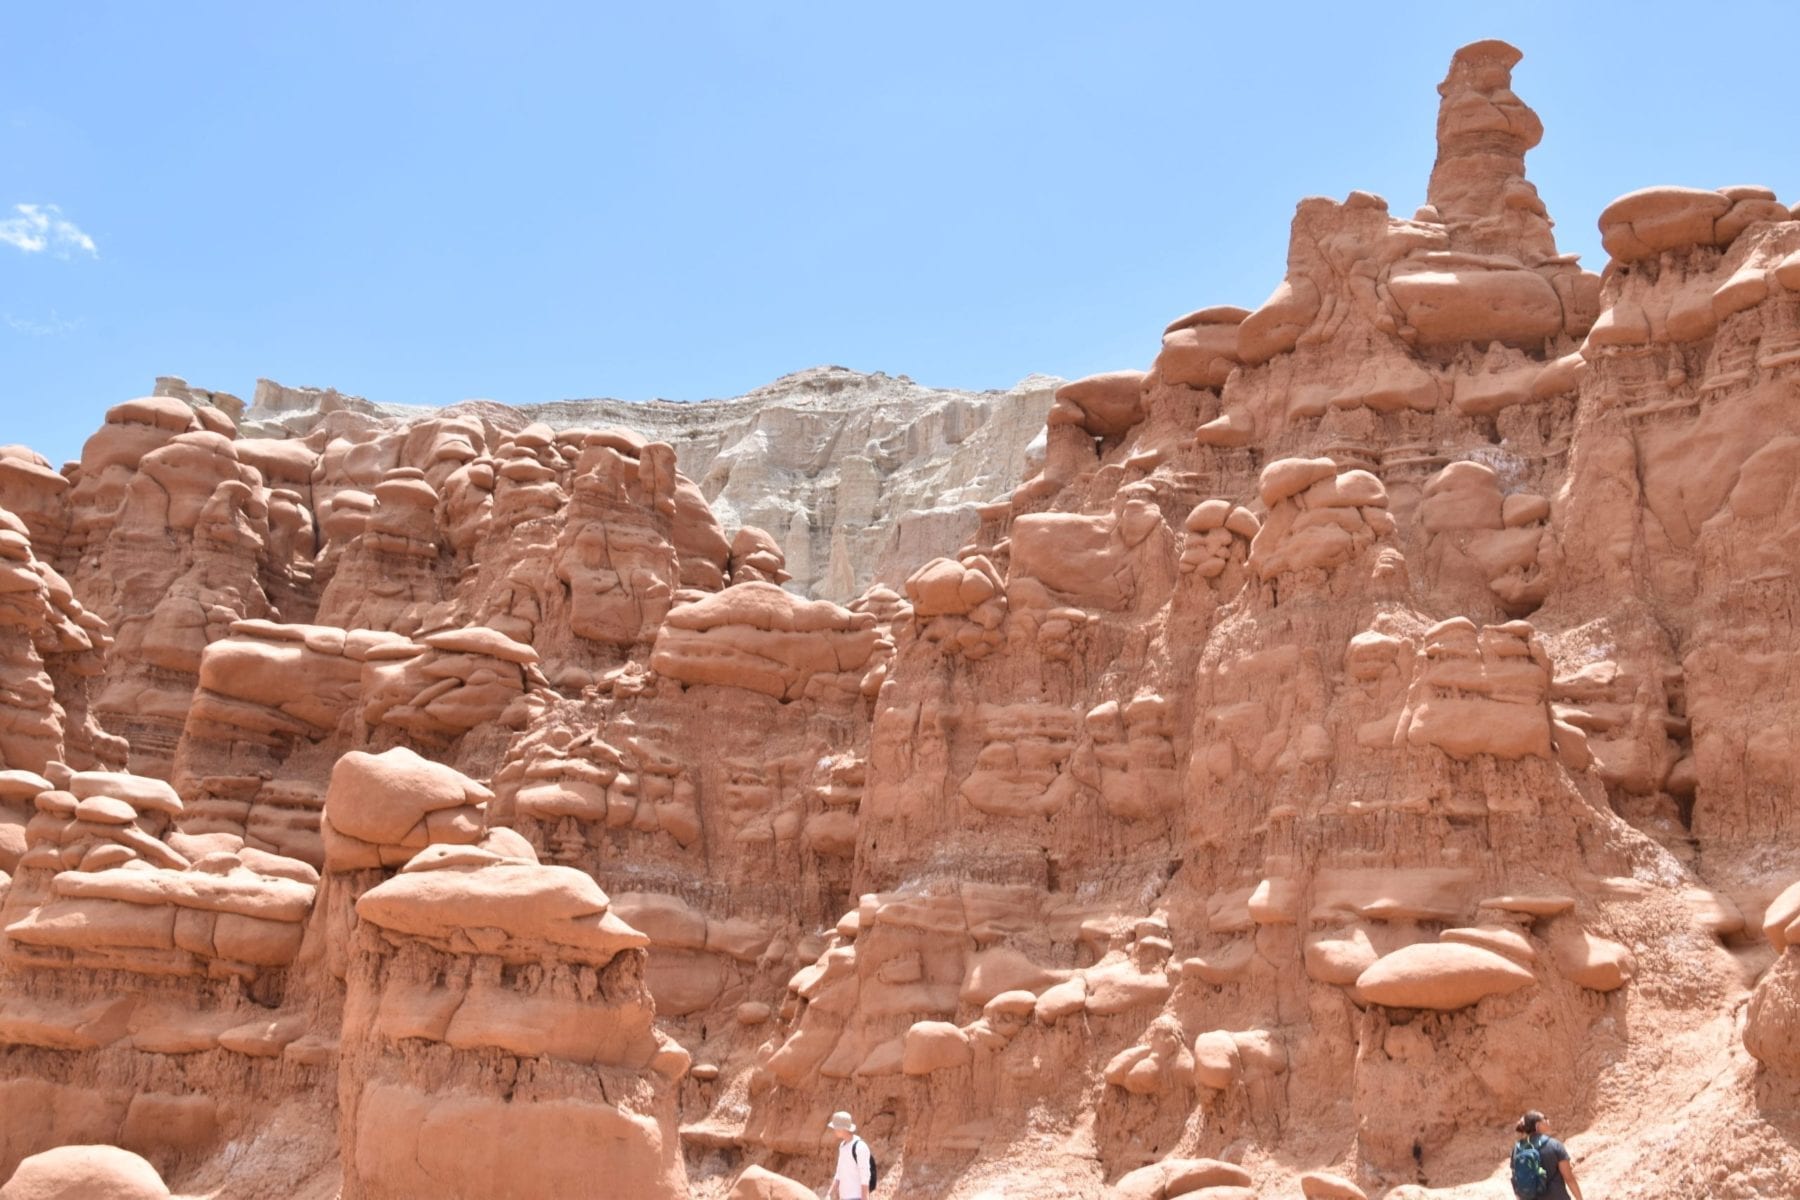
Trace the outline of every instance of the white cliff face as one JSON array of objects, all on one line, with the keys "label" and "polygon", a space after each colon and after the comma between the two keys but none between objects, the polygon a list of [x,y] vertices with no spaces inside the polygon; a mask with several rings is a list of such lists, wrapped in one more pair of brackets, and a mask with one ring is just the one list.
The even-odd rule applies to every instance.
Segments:
[{"label": "white cliff face", "polygon": [[766,527],[782,544],[797,585],[813,596],[845,602],[874,581],[897,587],[921,557],[951,553],[975,532],[977,505],[1005,497],[1025,474],[1027,447],[1042,425],[1058,381],[1036,376],[1005,392],[972,393],[926,388],[907,380],[825,368],[787,377],[734,402],[710,457],[699,443],[673,441],[681,467],[699,482],[722,523]]},{"label": "white cliff face", "polygon": [[[535,421],[554,428],[622,426],[675,447],[679,471],[698,482],[726,531],[750,525],[768,530],[784,548],[793,591],[843,603],[877,581],[898,588],[911,568],[935,556],[952,554],[976,531],[978,505],[1006,497],[1026,474],[1033,438],[1040,438],[1058,379],[1033,375],[1006,391],[971,392],[922,386],[909,379],[827,366],[800,371],[735,399],[693,402],[572,400],[516,407],[471,400],[444,410],[474,414],[499,429],[513,430]],[[240,421],[240,437],[305,437],[331,412],[361,413],[373,423],[428,415],[425,407],[376,403],[330,390],[288,388],[264,379]],[[158,380],[158,392],[217,406],[216,396],[171,378]]]}]

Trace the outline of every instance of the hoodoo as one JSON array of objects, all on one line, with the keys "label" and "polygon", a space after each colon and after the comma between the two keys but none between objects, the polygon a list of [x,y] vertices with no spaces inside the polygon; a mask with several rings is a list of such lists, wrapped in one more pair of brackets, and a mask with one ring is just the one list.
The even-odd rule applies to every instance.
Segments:
[{"label": "hoodoo", "polygon": [[[814,458],[757,464],[758,435],[723,445],[563,404],[527,415],[486,403],[430,414],[273,389],[249,407],[185,385],[114,406],[72,465],[0,447],[0,1180],[0,1196],[122,1196],[791,1198],[831,1177],[830,1114],[848,1111],[880,1162],[880,1195],[928,1199],[1498,1195],[1517,1113],[1551,1110],[1597,1195],[1782,1195],[1800,1175],[1800,581],[1800,219],[1766,188],[1644,188],[1598,214],[1609,261],[1596,273],[1561,251],[1525,164],[1544,127],[1511,86],[1519,50],[1490,40],[1457,50],[1441,86],[1427,204],[1403,218],[1372,193],[1300,201],[1280,285],[1251,311],[1202,295],[1130,364],[1035,396],[1027,438],[1001,437],[1015,405],[938,397],[913,427],[852,412],[796,417],[795,394],[886,402],[913,386],[813,372],[776,390]],[[978,496],[986,471],[945,448],[983,437],[1013,477]],[[926,446],[942,496],[897,465]],[[827,508],[889,533],[820,532]]]}]

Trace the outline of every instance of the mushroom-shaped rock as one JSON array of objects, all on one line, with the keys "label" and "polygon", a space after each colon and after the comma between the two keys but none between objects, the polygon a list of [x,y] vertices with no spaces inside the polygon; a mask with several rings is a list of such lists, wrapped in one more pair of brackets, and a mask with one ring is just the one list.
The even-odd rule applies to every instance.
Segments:
[{"label": "mushroom-shaped rock", "polygon": [[172,817],[182,815],[183,804],[174,788],[163,780],[117,772],[83,771],[73,775],[68,790],[80,800],[103,796],[125,801],[139,812],[159,812]]},{"label": "mushroom-shaped rock", "polygon": [[[89,962],[135,970],[146,965],[147,950],[151,973],[178,972],[194,962],[172,952],[179,949],[254,965],[279,965],[291,958],[314,890],[309,886],[237,872],[229,879],[204,871],[160,870],[156,867],[185,868],[188,862],[164,843],[134,828],[81,823],[70,828],[102,832],[147,861],[135,862],[94,845],[89,834],[79,834],[65,849],[66,859],[49,842],[32,847],[19,865],[90,866],[92,870],[62,870],[52,878],[49,898],[25,911],[6,926],[6,939],[16,946],[38,946],[81,965]],[[232,915],[200,945],[190,945],[184,935],[193,928],[178,921],[171,907],[192,907]],[[209,915],[197,919],[210,929],[215,919]]]},{"label": "mushroom-shaped rock", "polygon": [[328,862],[334,870],[404,863],[416,850],[434,842],[475,843],[482,835],[479,806],[492,797],[488,789],[451,768],[425,759],[406,747],[399,747],[377,754],[355,751],[343,755],[333,768],[325,799],[323,824]]},{"label": "mushroom-shaped rock", "polygon": [[472,929],[504,935],[480,949],[514,963],[540,960],[547,946],[563,957],[602,966],[621,951],[648,946],[649,939],[609,911],[609,899],[589,875],[575,868],[526,864],[501,860],[486,864],[446,866],[438,869],[403,872],[363,894],[356,903],[357,915],[377,926],[448,945],[460,945]]},{"label": "mushroom-shaped rock", "polygon": [[1453,1010],[1468,1007],[1489,996],[1511,993],[1533,984],[1536,979],[1529,970],[1493,951],[1458,943],[1414,943],[1382,957],[1368,967],[1357,979],[1357,991],[1370,1002],[1390,1007]]},{"label": "mushroom-shaped rock", "polygon": [[1625,262],[1651,257],[1663,251],[1690,246],[1715,244],[1715,222],[1732,208],[1732,201],[1717,191],[1671,186],[1658,186],[1633,191],[1612,202],[1600,213],[1599,222],[1603,246],[1613,258]]},{"label": "mushroom-shaped rock", "polygon": [[1246,310],[1232,306],[1218,306],[1191,313],[1171,323],[1163,336],[1163,347],[1154,364],[1153,374],[1166,383],[1202,389],[1221,388],[1237,364],[1238,327],[1247,315]]},{"label": "mushroom-shaped rock", "polygon": [[1281,459],[1270,463],[1262,470],[1258,484],[1259,494],[1264,504],[1271,507],[1283,500],[1300,493],[1319,481],[1336,477],[1337,467],[1333,460],[1323,457],[1307,459]]},{"label": "mushroom-shaped rock", "polygon": [[[80,904],[88,901],[89,926],[99,910],[90,903],[94,901],[113,901],[138,908],[186,908],[296,926],[307,918],[316,892],[312,884],[240,867],[236,861],[203,863],[192,870],[149,868],[129,870],[63,871],[52,880],[52,894]],[[281,860],[298,869],[306,865],[292,860]],[[47,905],[36,912],[43,916],[52,906]],[[296,942],[299,930],[292,931]]]},{"label": "mushroom-shaped rock", "polygon": [[0,1200],[166,1200],[172,1194],[149,1162],[134,1153],[109,1145],[72,1145],[59,1147],[25,1158],[4,1186],[0,1186]]},{"label": "mushroom-shaped rock", "polygon": [[400,842],[426,814],[470,803],[470,781],[452,768],[425,759],[406,747],[398,747],[376,755],[354,750],[342,756],[334,766],[326,800],[326,816],[339,831],[368,842]]},{"label": "mushroom-shaped rock", "polygon": [[1249,1187],[1249,1172],[1234,1162],[1222,1162],[1218,1159],[1164,1159],[1163,1164],[1168,1170],[1168,1196],[1183,1196],[1202,1187]]},{"label": "mushroom-shaped rock", "polygon": [[1119,437],[1144,418],[1141,396],[1146,373],[1139,371],[1115,371],[1087,377],[1065,385],[1055,393],[1058,408],[1067,413],[1066,405],[1077,411],[1068,414],[1068,423],[1078,424],[1097,437]]}]

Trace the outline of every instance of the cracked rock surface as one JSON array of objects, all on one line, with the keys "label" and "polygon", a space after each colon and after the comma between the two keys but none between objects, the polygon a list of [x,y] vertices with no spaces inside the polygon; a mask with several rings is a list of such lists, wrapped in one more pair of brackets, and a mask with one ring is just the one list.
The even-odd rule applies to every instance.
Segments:
[{"label": "cracked rock surface", "polygon": [[1147,365],[972,397],[824,367],[719,405],[401,408],[267,384],[251,406],[175,382],[113,407],[70,467],[0,447],[0,1158],[1,1198],[86,1195],[385,1200],[417,1196],[797,1200],[830,1178],[829,1115],[851,1110],[881,1163],[881,1194],[926,1200],[1492,1196],[1519,1112],[1551,1112],[1591,1195],[1745,1199],[1791,1194],[1800,1151],[1800,218],[1765,188],[1643,188],[1598,215],[1610,260],[1594,273],[1563,253],[1524,166],[1544,127],[1510,85],[1517,49],[1486,41],[1456,51],[1442,84],[1427,205],[1400,218],[1373,194],[1300,201],[1282,282],[1259,308],[1215,304],[1174,319]]}]

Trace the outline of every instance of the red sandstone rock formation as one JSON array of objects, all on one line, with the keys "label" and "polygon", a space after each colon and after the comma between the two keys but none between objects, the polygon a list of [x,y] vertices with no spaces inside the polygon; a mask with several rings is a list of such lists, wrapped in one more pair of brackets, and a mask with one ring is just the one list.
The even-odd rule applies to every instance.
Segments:
[{"label": "red sandstone rock formation", "polygon": [[44,1196],[58,1172],[90,1172],[120,1195],[163,1194],[131,1149],[180,1191],[229,1197],[598,1196],[792,1199],[829,1174],[828,1114],[850,1108],[883,1161],[883,1195],[960,1200],[1019,1194],[1139,1200],[1492,1194],[1518,1110],[1553,1111],[1596,1195],[1775,1196],[1800,1176],[1800,830],[1792,692],[1800,490],[1800,221],[1763,189],[1645,189],[1600,214],[1610,264],[1597,276],[1560,253],[1523,163],[1543,127],[1509,86],[1518,51],[1491,41],[1459,50],[1444,81],[1427,206],[1400,220],[1374,195],[1300,202],[1285,279],[1261,308],[1208,307],[1172,322],[1151,365],[1066,385],[1048,416],[1044,462],[959,550],[845,606],[793,596],[777,538],[721,527],[666,445],[632,434],[446,416],[398,427],[340,405],[295,439],[234,438],[234,413],[201,393],[120,404],[65,476],[22,449],[0,449],[0,1176],[25,1161],[3,1195]]}]

